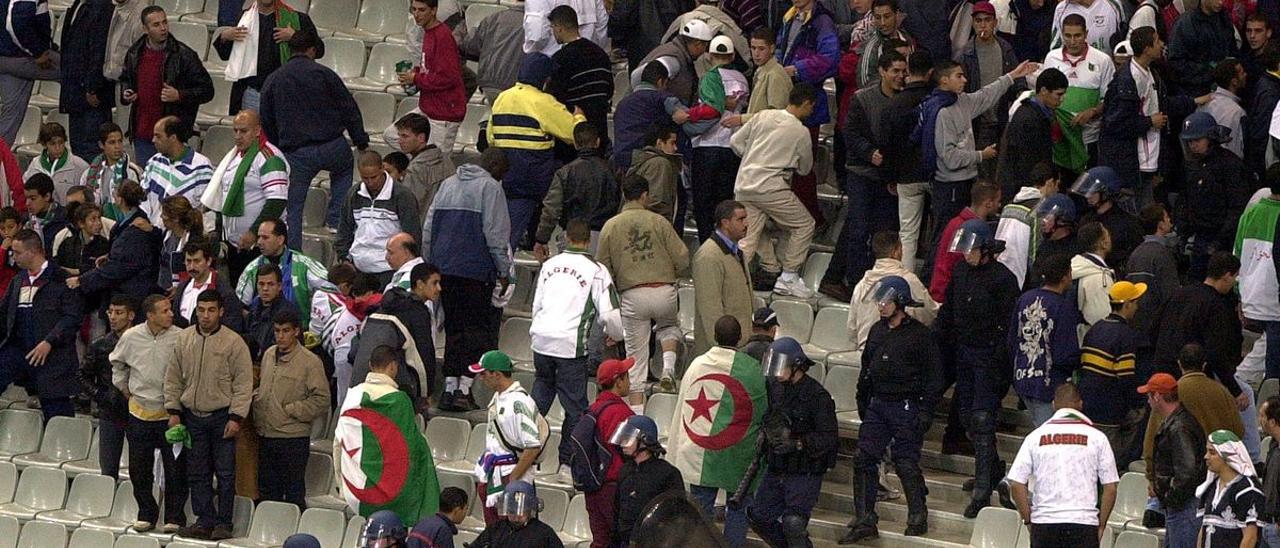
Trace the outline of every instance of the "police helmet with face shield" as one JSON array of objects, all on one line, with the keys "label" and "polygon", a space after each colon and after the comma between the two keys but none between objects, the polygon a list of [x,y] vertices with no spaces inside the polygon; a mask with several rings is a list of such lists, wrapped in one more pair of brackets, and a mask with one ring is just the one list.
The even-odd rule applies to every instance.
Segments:
[{"label": "police helmet with face shield", "polygon": [[1053,194],[1040,202],[1036,207],[1035,214],[1042,232],[1050,232],[1061,226],[1074,226],[1076,222],[1076,209],[1075,204],[1070,197],[1062,194]]},{"label": "police helmet with face shield", "polygon": [[515,517],[534,518],[541,510],[541,502],[538,498],[534,486],[527,482],[518,480],[510,483],[506,486],[497,506],[498,515],[509,518]]},{"label": "police helmet with face shield", "polygon": [[978,251],[984,254],[996,254],[1004,250],[1004,242],[995,239],[992,227],[982,219],[970,219],[961,225],[955,233],[947,251],[954,253],[967,254],[972,251]]},{"label": "police helmet with face shield", "polygon": [[1106,201],[1118,197],[1122,189],[1121,178],[1113,168],[1106,166],[1098,166],[1088,170],[1080,175],[1071,187],[1071,191],[1086,198],[1093,194],[1097,194],[1100,201]]},{"label": "police helmet with face shield", "polygon": [[381,510],[370,515],[364,527],[361,537],[361,548],[387,548],[404,546],[407,535],[407,530],[398,515],[390,510]]},{"label": "police helmet with face shield", "polygon": [[775,378],[790,377],[793,371],[807,371],[813,363],[805,354],[801,345],[792,337],[781,337],[773,342],[763,355],[761,362],[766,378]]},{"label": "police helmet with face shield", "polygon": [[909,283],[903,278],[899,276],[886,276],[878,281],[870,294],[870,300],[880,307],[892,303],[902,307],[920,307],[924,305],[915,300],[912,295]]},{"label": "police helmet with face shield", "polygon": [[637,443],[638,447],[652,449],[659,446],[659,439],[657,426],[653,419],[644,415],[633,415],[617,427],[609,439],[609,443],[623,448],[633,443]]}]

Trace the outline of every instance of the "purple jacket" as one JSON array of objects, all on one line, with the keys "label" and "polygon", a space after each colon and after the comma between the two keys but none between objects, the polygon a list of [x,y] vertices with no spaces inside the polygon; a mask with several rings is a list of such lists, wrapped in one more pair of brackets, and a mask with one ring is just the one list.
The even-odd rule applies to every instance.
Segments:
[{"label": "purple jacket", "polygon": [[795,21],[794,9],[787,12],[777,38],[777,59],[784,67],[795,65],[797,72],[794,78],[797,82],[807,82],[815,88],[817,99],[814,112],[805,122],[806,127],[816,127],[830,120],[827,94],[823,87],[824,82],[837,74],[840,56],[840,50],[837,30],[831,13],[820,3],[814,3],[811,17],[804,23],[792,45],[789,40],[792,26]]}]

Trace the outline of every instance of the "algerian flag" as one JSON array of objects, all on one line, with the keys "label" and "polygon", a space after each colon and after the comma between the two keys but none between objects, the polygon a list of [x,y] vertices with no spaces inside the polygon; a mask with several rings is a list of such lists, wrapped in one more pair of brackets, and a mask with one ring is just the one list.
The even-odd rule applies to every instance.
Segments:
[{"label": "algerian flag", "polygon": [[335,434],[335,458],[339,474],[337,479],[342,496],[355,513],[366,517],[379,510],[392,510],[407,524],[417,523],[421,518],[433,515],[438,509],[439,484],[431,452],[425,437],[416,427],[414,407],[407,394],[388,385],[365,382],[349,390],[342,406]]},{"label": "algerian flag", "polygon": [[722,347],[715,347],[694,361],[684,375],[677,403],[678,407],[669,431],[670,459],[689,484],[721,488],[731,492],[736,490],[750,463],[754,460],[759,427],[768,405],[765,379],[759,362],[745,353]]}]

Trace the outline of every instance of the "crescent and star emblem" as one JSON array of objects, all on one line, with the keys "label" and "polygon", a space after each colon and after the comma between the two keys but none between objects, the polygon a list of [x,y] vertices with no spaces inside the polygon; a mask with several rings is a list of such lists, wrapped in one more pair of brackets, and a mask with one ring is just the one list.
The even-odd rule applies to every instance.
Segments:
[{"label": "crescent and star emblem", "polygon": [[719,432],[710,432],[706,435],[697,434],[690,426],[702,419],[714,424],[713,408],[720,404],[723,399],[719,401],[707,397],[705,387],[698,387],[698,397],[684,401],[693,410],[683,425],[686,433],[695,444],[707,450],[722,450],[734,446],[746,436],[754,414],[754,404],[750,395],[740,381],[727,374],[711,373],[696,379],[693,384],[705,382],[718,382],[724,387],[723,394],[728,395],[732,402],[733,412],[729,423]]},{"label": "crescent and star emblem", "polygon": [[[367,427],[377,442],[382,454],[382,469],[377,482],[364,488],[353,485],[344,474],[343,480],[349,491],[361,502],[372,505],[383,505],[391,503],[398,497],[407,479],[409,468],[408,447],[400,429],[387,417],[370,409],[354,408],[342,413],[341,417],[350,417]],[[350,457],[354,457],[357,450],[342,445],[342,450]]]}]

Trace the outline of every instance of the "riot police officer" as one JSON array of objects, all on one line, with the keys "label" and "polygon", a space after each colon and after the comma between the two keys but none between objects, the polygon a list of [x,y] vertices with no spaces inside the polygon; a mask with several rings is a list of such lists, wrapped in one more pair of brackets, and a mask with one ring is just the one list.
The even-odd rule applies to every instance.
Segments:
[{"label": "riot police officer", "polygon": [[782,337],[771,344],[762,361],[769,390],[769,409],[764,420],[764,455],[766,471],[747,514],[752,529],[773,547],[800,548],[812,546],[807,533],[808,520],[819,495],[823,476],[835,463],[838,444],[838,427],[833,399],[821,383],[806,374],[813,362],[806,356],[800,344],[794,338]]},{"label": "riot police officer", "polygon": [[875,512],[879,464],[890,447],[894,465],[902,484],[908,507],[906,536],[918,536],[927,533],[926,487],[919,465],[923,438],[943,385],[942,369],[938,348],[929,329],[905,313],[906,307],[921,306],[913,297],[908,282],[899,276],[886,276],[873,289],[870,296],[878,305],[881,318],[870,330],[862,358],[862,367],[857,389],[859,415],[863,420],[860,430],[854,477],[855,522],[839,544],[847,544],[878,537],[878,517]]},{"label": "riot police officer", "polygon": [[370,515],[365,525],[361,538],[360,548],[403,548],[406,544],[408,531],[397,514],[390,510],[381,510]]},{"label": "riot police officer", "polygon": [[684,483],[680,470],[660,457],[666,452],[660,444],[657,426],[653,419],[644,415],[633,415],[616,428],[609,441],[620,448],[626,461],[621,470],[618,483],[615,522],[613,537],[608,545],[621,547],[630,546],[633,532],[644,517],[644,511],[651,501],[666,492],[684,493]]},{"label": "riot police officer", "polygon": [[486,528],[471,545],[474,548],[563,548],[563,544],[554,530],[548,525],[538,519],[538,514],[542,509],[542,502],[538,497],[534,485],[522,480],[518,480],[507,484],[496,509],[502,518]]},{"label": "riot police officer", "polygon": [[[964,511],[965,517],[972,519],[989,503],[993,489],[1004,476],[1005,464],[999,460],[996,450],[996,416],[1004,396],[1012,382],[1012,365],[1008,357],[1008,328],[1020,294],[1017,279],[1007,267],[995,259],[1004,250],[1004,242],[995,239],[991,226],[978,218],[963,223],[950,246],[950,252],[962,254],[965,259],[956,266],[936,323],[948,348],[953,350],[957,377],[954,396],[959,402],[961,416],[969,418],[968,431],[975,450],[975,473],[971,501]],[[1009,501],[1007,489],[1001,487],[1001,502]]]}]

